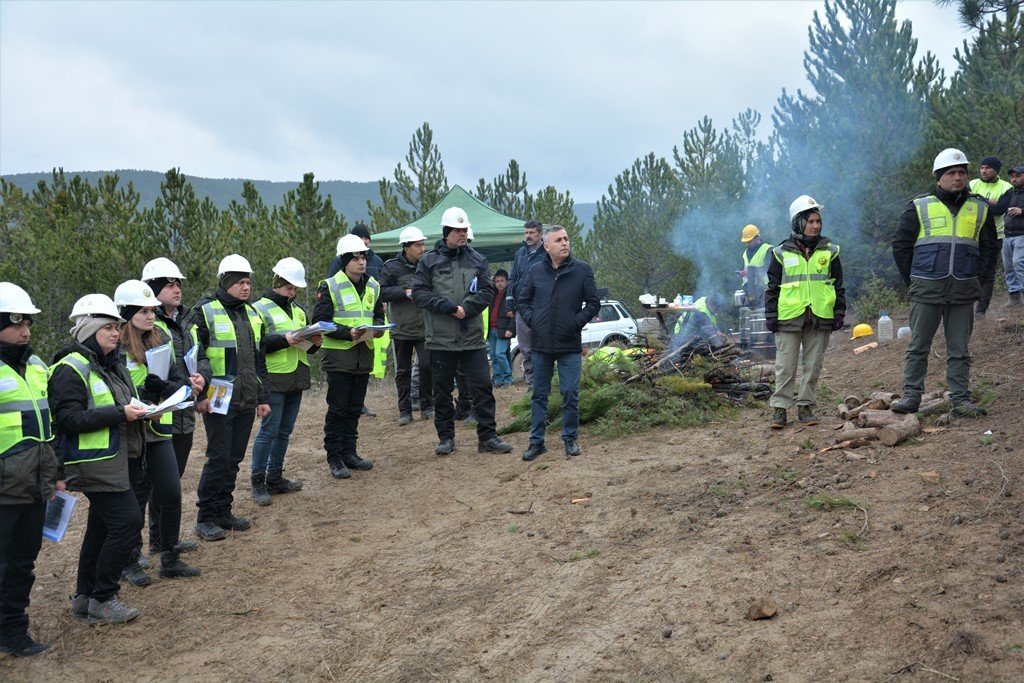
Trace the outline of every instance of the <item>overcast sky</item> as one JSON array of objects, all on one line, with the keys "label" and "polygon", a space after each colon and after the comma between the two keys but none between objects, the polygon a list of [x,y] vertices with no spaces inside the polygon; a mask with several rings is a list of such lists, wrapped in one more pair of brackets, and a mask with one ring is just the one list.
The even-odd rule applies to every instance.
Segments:
[{"label": "overcast sky", "polygon": [[[187,175],[297,181],[310,170],[321,180],[378,180],[403,158],[414,130],[426,120],[434,130],[450,182],[471,188],[480,177],[492,178],[516,157],[534,190],[548,184],[571,190],[577,201],[596,201],[618,173],[647,151],[670,156],[672,146],[706,113],[722,126],[747,107],[762,112],[764,134],[780,90],[806,87],[802,61],[811,17],[825,2],[480,2],[286,2],[63,2],[0,0],[0,174],[47,171],[56,166],[75,171],[132,168],[162,171],[178,165]],[[912,21],[920,53],[931,49],[948,73],[954,69],[953,52],[969,35],[958,24],[954,10],[922,0],[899,3],[898,16]]]}]

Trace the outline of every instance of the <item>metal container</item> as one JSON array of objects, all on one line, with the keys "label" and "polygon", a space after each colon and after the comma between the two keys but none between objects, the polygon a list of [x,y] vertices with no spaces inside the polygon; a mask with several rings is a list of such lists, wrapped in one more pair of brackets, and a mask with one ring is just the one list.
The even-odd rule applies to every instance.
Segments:
[{"label": "metal container", "polygon": [[776,349],[774,334],[767,329],[765,322],[765,312],[763,308],[751,310],[749,316],[749,349],[756,354],[766,358],[774,358]]},{"label": "metal container", "polygon": [[744,301],[745,293],[743,289],[739,289],[734,291],[734,305],[738,307],[743,307]]}]

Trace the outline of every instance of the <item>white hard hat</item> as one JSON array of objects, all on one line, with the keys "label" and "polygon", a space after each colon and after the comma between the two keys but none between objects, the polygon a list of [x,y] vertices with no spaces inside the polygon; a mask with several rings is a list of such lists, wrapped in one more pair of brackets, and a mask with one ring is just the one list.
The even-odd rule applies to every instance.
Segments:
[{"label": "white hard hat", "polygon": [[471,227],[467,229],[467,240],[469,241],[473,241],[474,237],[474,233]]},{"label": "white hard hat", "polygon": [[186,279],[177,266],[170,259],[163,257],[159,257],[150,261],[144,266],[141,279],[147,281],[159,278],[175,279],[182,280]]},{"label": "white hard hat", "polygon": [[468,216],[464,210],[458,207],[453,206],[445,210],[442,216],[441,223],[441,227],[449,227],[461,229],[469,229],[471,226]]},{"label": "white hard hat", "polygon": [[423,241],[427,238],[417,226],[410,226],[402,230],[399,237],[399,244],[405,244],[415,242]]},{"label": "white hard hat", "polygon": [[361,237],[352,234],[348,234],[343,236],[338,240],[336,252],[339,256],[344,254],[366,252],[369,248],[366,246]]},{"label": "white hard hat", "polygon": [[825,207],[808,195],[801,195],[792,202],[789,208],[790,220],[794,219],[799,214],[812,209],[822,209]]},{"label": "white hard hat", "polygon": [[75,302],[71,313],[68,319],[73,321],[82,316],[99,316],[111,318],[120,322],[125,322],[113,301],[107,295],[98,293],[85,295]]},{"label": "white hard hat", "polygon": [[218,277],[222,276],[226,273],[236,272],[243,273],[252,274],[253,270],[247,259],[237,254],[230,254],[222,259],[218,267],[217,273]]},{"label": "white hard hat", "polygon": [[19,286],[9,282],[0,282],[0,312],[30,315],[36,314],[41,311],[34,306],[27,292]]},{"label": "white hard hat", "polygon": [[150,286],[141,280],[129,280],[117,286],[115,291],[113,301],[119,307],[127,306],[148,307],[157,307],[159,303]]},{"label": "white hard hat", "polygon": [[953,148],[947,148],[940,152],[935,158],[933,165],[933,172],[943,169],[955,166],[967,166],[969,162],[965,154],[960,150]]},{"label": "white hard hat", "polygon": [[304,289],[307,285],[305,279],[305,270],[303,265],[298,259],[291,257],[287,257],[278,261],[272,269],[273,273],[295,286]]}]

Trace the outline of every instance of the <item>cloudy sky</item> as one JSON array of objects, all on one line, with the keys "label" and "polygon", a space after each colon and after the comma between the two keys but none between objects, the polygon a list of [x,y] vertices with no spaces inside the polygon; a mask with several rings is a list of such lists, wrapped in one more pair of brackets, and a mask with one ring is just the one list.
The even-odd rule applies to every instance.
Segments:
[{"label": "cloudy sky", "polygon": [[[649,150],[665,155],[705,113],[722,126],[748,106],[763,113],[765,133],[780,90],[805,87],[802,57],[812,16],[825,2],[481,2],[64,2],[0,0],[0,174],[47,171],[58,165],[68,170],[166,169],[176,165],[192,176],[295,180],[312,170],[319,179],[374,180],[393,172],[417,126],[430,122],[451,182],[469,187],[502,171],[511,157],[520,161],[534,190],[549,183],[571,191],[578,201],[595,201],[619,172]],[[949,73],[955,66],[951,54],[968,35],[957,23],[954,11],[925,0],[902,1],[896,13],[912,21],[920,52],[934,52]]]}]

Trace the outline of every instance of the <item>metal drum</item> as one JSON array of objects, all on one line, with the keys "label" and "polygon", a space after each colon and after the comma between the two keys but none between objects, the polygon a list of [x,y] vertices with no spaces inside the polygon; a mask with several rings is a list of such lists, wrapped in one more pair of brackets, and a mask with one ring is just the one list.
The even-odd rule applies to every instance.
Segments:
[{"label": "metal drum", "polygon": [[749,315],[749,346],[750,350],[766,358],[774,359],[776,350],[775,343],[774,334],[767,329],[765,323],[765,312],[763,308],[750,310]]}]

